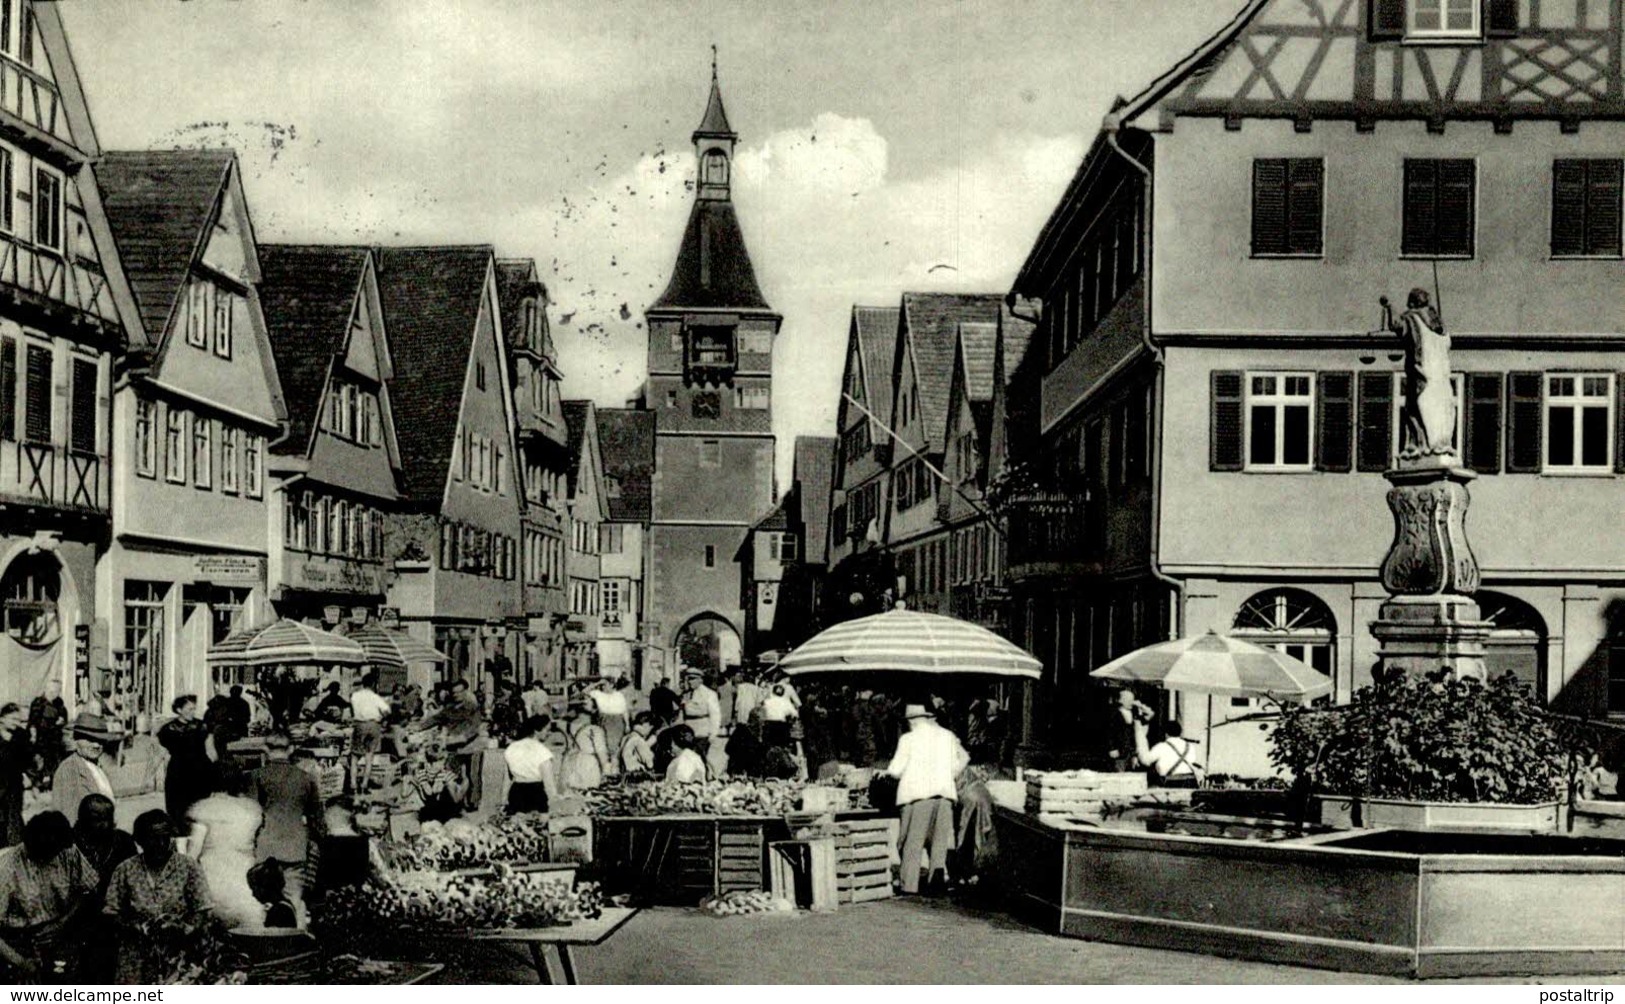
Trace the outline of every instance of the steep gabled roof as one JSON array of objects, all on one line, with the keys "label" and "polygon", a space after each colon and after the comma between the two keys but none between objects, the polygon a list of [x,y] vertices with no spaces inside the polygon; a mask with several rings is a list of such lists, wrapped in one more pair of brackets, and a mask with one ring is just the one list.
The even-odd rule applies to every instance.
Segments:
[{"label": "steep gabled roof", "polygon": [[592,404],[590,400],[567,400],[562,402],[567,429],[567,447],[571,460],[567,472],[567,490],[571,498],[575,495],[580,467],[582,449],[586,439],[585,433]]},{"label": "steep gabled roof", "polygon": [[852,330],[858,342],[860,364],[866,397],[865,406],[884,422],[891,413],[893,388],[892,379],[898,333],[900,309],[892,307],[856,306],[852,308]]},{"label": "steep gabled roof", "polygon": [[654,466],[655,414],[648,410],[599,408],[596,412],[600,447],[606,476],[615,479],[619,493],[610,493],[608,504],[611,520],[618,522],[649,523],[652,518],[652,477]]},{"label": "steep gabled roof", "polygon": [[163,337],[176,302],[185,287],[190,270],[205,243],[236,154],[229,150],[171,150],[163,151],[107,151],[97,169],[105,210],[149,341],[157,347]]},{"label": "steep gabled roof", "polygon": [[261,272],[260,299],[278,372],[287,401],[289,434],[283,445],[288,453],[304,454],[309,448],[328,375],[335,357],[344,352],[350,321],[369,250],[362,247],[268,244],[259,246]]},{"label": "steep gabled roof", "polygon": [[498,259],[496,266],[497,289],[503,330],[509,346],[523,346],[524,339],[522,305],[526,297],[535,296],[540,300],[539,307],[544,313],[541,326],[543,335],[542,355],[550,359],[554,356],[551,333],[545,318],[545,311],[548,294],[546,286],[539,279],[534,259]]},{"label": "steep gabled roof", "polygon": [[393,399],[407,409],[409,417],[396,426],[408,494],[421,500],[438,502],[444,495],[460,416],[469,358],[493,252],[488,245],[382,248],[378,250],[378,282],[395,369]]},{"label": "steep gabled roof", "polygon": [[787,493],[768,513],[753,525],[752,530],[760,532],[782,532],[790,529],[790,519],[788,509],[793,497],[791,493]]},{"label": "steep gabled roof", "polygon": [[967,399],[973,402],[988,400],[992,396],[995,365],[995,354],[998,329],[997,323],[977,322],[968,322],[959,324],[959,349],[965,373]]},{"label": "steep gabled roof", "polygon": [[700,125],[694,134],[694,138],[713,137],[736,138],[727,118],[717,78],[713,75],[707,106]]},{"label": "steep gabled roof", "polygon": [[801,518],[806,538],[803,542],[805,561],[810,564],[828,564],[828,518],[830,509],[837,439],[830,437],[797,436],[794,443],[792,481],[799,500]]},{"label": "steep gabled roof", "polygon": [[771,309],[760,291],[733,204],[725,200],[695,200],[669,283],[650,309],[711,308],[766,311]]},{"label": "steep gabled roof", "polygon": [[[947,417],[948,398],[960,323],[996,323],[1002,309],[1002,296],[996,294],[906,293],[902,297],[902,327],[906,340],[900,340],[896,350],[899,363],[911,357],[915,367],[914,375],[918,391],[921,420],[930,452],[944,448],[944,427]],[[894,371],[898,376],[902,372],[900,364]]]}]

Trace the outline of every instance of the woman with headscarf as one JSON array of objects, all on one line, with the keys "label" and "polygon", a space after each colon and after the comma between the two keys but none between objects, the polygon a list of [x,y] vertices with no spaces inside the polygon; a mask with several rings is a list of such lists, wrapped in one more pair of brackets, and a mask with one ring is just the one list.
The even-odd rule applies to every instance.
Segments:
[{"label": "woman with headscarf", "polygon": [[176,946],[200,929],[210,916],[210,897],[207,882],[197,862],[175,850],[175,830],[166,812],[155,809],[145,812],[135,820],[134,835],[142,853],[119,864],[111,875],[104,911],[118,927],[118,962],[114,980],[122,985],[157,983],[172,963]]}]

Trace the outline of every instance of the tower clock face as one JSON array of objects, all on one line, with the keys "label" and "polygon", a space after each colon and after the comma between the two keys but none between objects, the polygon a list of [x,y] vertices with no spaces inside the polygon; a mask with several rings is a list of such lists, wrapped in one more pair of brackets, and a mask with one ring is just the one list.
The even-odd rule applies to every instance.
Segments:
[{"label": "tower clock face", "polygon": [[721,407],[719,393],[710,391],[703,391],[692,394],[692,414],[695,419],[713,419],[720,418]]}]

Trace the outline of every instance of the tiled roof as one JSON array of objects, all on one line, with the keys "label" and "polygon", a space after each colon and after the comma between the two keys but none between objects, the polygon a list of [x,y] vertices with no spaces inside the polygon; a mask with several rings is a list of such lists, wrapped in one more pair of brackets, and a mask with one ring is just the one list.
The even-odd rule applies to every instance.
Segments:
[{"label": "tiled roof", "polygon": [[649,309],[702,308],[731,308],[745,310],[770,310],[758,285],[733,205],[729,201],[695,200],[668,286]]},{"label": "tiled roof", "polygon": [[655,414],[651,411],[634,409],[600,409],[596,411],[600,448],[606,476],[616,479],[618,493],[610,493],[608,504],[611,521],[647,523],[652,519],[652,476],[654,465]]},{"label": "tiled roof", "polygon": [[396,425],[408,494],[420,499],[438,501],[443,497],[458,425],[469,358],[492,250],[488,245],[384,248],[378,250],[379,286],[395,370],[390,396],[405,418]]},{"label": "tiled roof", "polygon": [[788,505],[792,496],[788,494],[778,502],[769,513],[753,525],[753,531],[780,532],[790,529],[790,521],[788,513]]},{"label": "tiled roof", "polygon": [[574,497],[577,487],[581,453],[585,439],[585,431],[592,405],[590,400],[567,400],[562,402],[563,411],[567,427],[567,446],[571,460],[567,472],[567,489],[570,497]]},{"label": "tiled roof", "polygon": [[150,342],[158,345],[206,233],[235,155],[231,150],[171,150],[163,151],[108,151],[96,168],[96,174],[118,250]]},{"label": "tiled roof", "polygon": [[893,385],[892,380],[898,330],[899,308],[853,306],[853,324],[857,332],[867,400],[864,405],[882,421],[889,421],[892,404]]},{"label": "tiled roof", "polygon": [[988,400],[992,397],[998,327],[996,323],[975,322],[959,324],[960,351],[964,360],[967,398],[973,402]]},{"label": "tiled roof", "polygon": [[261,269],[260,299],[278,372],[287,401],[290,429],[282,449],[301,456],[308,450],[327,376],[335,355],[342,351],[368,250],[360,247],[261,244],[258,249]]},{"label": "tiled roof", "polygon": [[1025,359],[1029,350],[1033,346],[1036,327],[1032,322],[1014,317],[1008,311],[1005,316],[1004,331],[1003,368],[1007,387],[1014,381],[1016,373]]},{"label": "tiled roof", "polygon": [[828,556],[828,524],[837,440],[831,437],[797,436],[794,445],[793,481],[799,495],[802,522],[806,537],[804,544],[806,561],[811,564],[826,565]]},{"label": "tiled roof", "polygon": [[959,325],[965,322],[996,323],[1002,307],[1002,297],[997,294],[904,293],[901,301],[908,344],[897,347],[900,353],[912,350],[922,423],[928,448],[933,452],[942,451],[954,352]]}]

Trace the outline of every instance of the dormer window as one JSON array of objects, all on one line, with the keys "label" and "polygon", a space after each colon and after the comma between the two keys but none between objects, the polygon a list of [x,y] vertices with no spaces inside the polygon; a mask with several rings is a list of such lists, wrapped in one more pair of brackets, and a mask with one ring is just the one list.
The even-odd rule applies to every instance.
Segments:
[{"label": "dormer window", "polygon": [[1407,22],[1407,37],[1420,40],[1435,39],[1476,39],[1482,36],[1480,16],[1482,0],[1410,0]]}]

